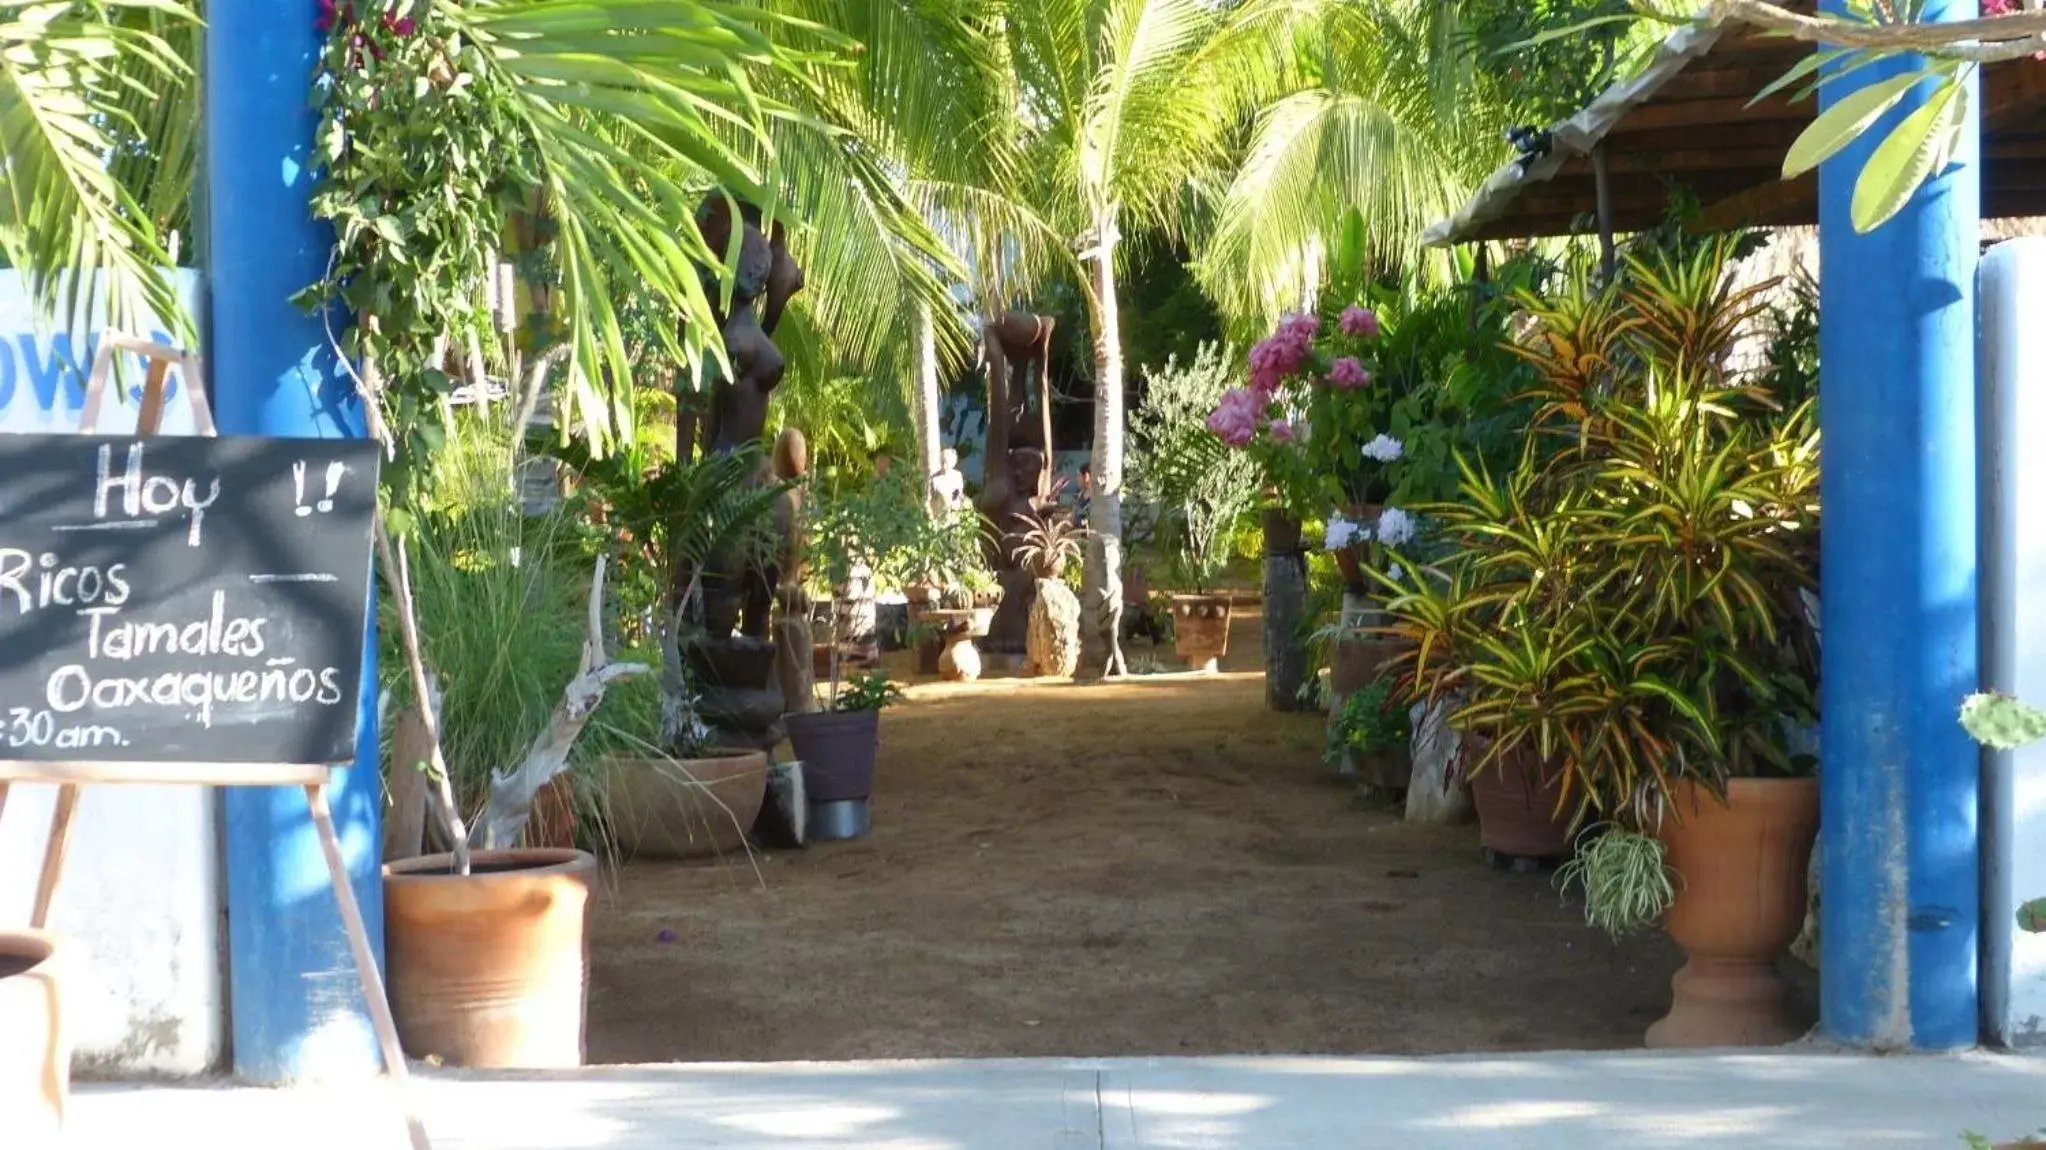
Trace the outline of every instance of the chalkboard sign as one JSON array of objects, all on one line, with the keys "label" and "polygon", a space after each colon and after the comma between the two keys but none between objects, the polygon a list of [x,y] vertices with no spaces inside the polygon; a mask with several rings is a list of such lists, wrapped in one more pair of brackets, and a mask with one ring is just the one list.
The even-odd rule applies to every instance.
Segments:
[{"label": "chalkboard sign", "polygon": [[0,761],[229,764],[339,764],[354,757],[379,455],[366,441],[238,438],[126,438],[68,435],[0,435]]}]

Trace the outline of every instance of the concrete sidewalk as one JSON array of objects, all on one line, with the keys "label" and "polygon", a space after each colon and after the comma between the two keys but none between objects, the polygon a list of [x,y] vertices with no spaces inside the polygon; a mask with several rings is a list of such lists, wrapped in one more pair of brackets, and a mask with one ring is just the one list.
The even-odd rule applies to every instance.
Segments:
[{"label": "concrete sidewalk", "polygon": [[[1875,1058],[1799,1051],[1767,1054],[1615,1054],[1417,1059],[1311,1058],[1043,1060],[629,1067],[507,1077],[429,1073],[414,1080],[418,1097],[439,1150],[1348,1150],[1353,1148],[1714,1150],[1916,1148],[1960,1149],[1965,1130],[2008,1139],[2046,1126],[2046,1061],[1984,1054],[1918,1058]],[[275,1091],[218,1087],[82,1086],[73,1117],[71,1150],[187,1145],[214,1150],[396,1150],[405,1144],[394,1095],[379,1085]]]}]

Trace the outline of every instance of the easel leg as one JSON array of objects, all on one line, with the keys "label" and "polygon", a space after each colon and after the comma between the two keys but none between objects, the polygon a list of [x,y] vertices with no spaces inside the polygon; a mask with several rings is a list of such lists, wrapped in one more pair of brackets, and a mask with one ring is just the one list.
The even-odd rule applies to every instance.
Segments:
[{"label": "easel leg", "polygon": [[4,820],[4,816],[9,790],[9,783],[0,780],[0,820]]},{"label": "easel leg", "polygon": [[328,866],[334,890],[388,1075],[398,1089],[414,1150],[432,1150],[424,1125],[417,1112],[409,1085],[409,1075],[384,986],[369,945],[366,927],[352,890],[323,784],[310,784],[304,788]]},{"label": "easel leg", "polygon": [[70,827],[79,798],[80,787],[75,784],[64,784],[60,788],[56,806],[53,814],[41,872],[32,912],[31,926],[34,930],[46,928],[66,856]]}]

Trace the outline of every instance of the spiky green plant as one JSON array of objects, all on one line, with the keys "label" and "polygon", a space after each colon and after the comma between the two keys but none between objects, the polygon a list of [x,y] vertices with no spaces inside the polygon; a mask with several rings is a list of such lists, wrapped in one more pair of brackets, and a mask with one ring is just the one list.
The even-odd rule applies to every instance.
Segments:
[{"label": "spiky green plant", "polygon": [[1577,854],[1558,870],[1555,883],[1564,892],[1575,885],[1584,892],[1586,922],[1617,939],[1656,925],[1675,899],[1675,871],[1667,865],[1665,845],[1654,837],[1622,828],[1593,826],[1581,838]]},{"label": "spiky green plant", "polygon": [[1726,357],[1734,338],[1760,310],[1758,295],[1728,286],[1731,240],[1632,259],[1621,282],[1527,302],[1535,328],[1518,348],[1539,374],[1528,396],[1538,412],[1521,462],[1502,479],[1467,465],[1459,502],[1429,507],[1455,551],[1407,583],[1384,579],[1395,633],[1416,646],[1406,657],[1422,695],[1456,688],[1465,699],[1452,721],[1490,739],[1477,770],[1524,753],[1560,772],[1563,811],[1651,828],[1664,802],[1686,781],[1718,790],[1724,777],[1799,773],[1811,765],[1785,752],[1785,727],[1811,722],[1816,713],[1816,644],[1797,594],[1815,583],[1818,523],[1817,430],[1809,404],[1785,413]]}]

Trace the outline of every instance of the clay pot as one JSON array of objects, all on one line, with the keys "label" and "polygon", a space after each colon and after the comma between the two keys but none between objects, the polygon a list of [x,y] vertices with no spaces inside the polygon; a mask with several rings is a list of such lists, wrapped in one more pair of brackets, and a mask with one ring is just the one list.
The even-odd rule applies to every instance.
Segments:
[{"label": "clay pot", "polygon": [[1175,650],[1193,670],[1211,672],[1217,669],[1219,661],[1227,652],[1232,609],[1232,598],[1222,595],[1175,595],[1173,599]]},{"label": "clay pot", "polygon": [[606,760],[602,771],[613,841],[626,858],[680,859],[734,854],[744,850],[747,833],[755,825],[767,792],[768,758],[765,752],[750,750],[710,751],[704,757],[679,760],[619,757]]},{"label": "clay pot", "polygon": [[476,851],[468,877],[452,874],[452,856],[443,854],[387,864],[383,869],[389,994],[404,1051],[413,1058],[437,1057],[448,1065],[477,1068],[573,1068],[583,1065],[587,983],[587,935],[596,859],[585,851],[535,850]]},{"label": "clay pot", "polygon": [[1798,1040],[1805,1031],[1793,1011],[1775,964],[1798,934],[1805,914],[1808,864],[1819,821],[1819,787],[1816,779],[1729,779],[1725,806],[1703,787],[1688,783],[1672,797],[1672,811],[1658,834],[1667,849],[1667,862],[1680,876],[1675,901],[1665,917],[1665,928],[1690,958],[1673,980],[1674,1000],[1670,1012],[1646,1032],[1649,1047],[1705,1047],[1775,1045]]},{"label": "clay pot", "polygon": [[1286,555],[1298,553],[1302,548],[1302,523],[1281,509],[1267,508],[1260,511],[1265,553],[1269,555]]},{"label": "clay pot", "polygon": [[1343,639],[1333,645],[1330,675],[1330,694],[1340,699],[1367,686],[1377,678],[1389,661],[1413,647],[1406,639]]},{"label": "clay pot", "polygon": [[62,1144],[71,1059],[61,998],[60,968],[62,948],[56,936],[45,931],[0,931],[0,1140],[10,1147],[53,1148]]},{"label": "clay pot", "polygon": [[[1510,858],[1543,859],[1560,858],[1571,854],[1570,816],[1557,810],[1561,794],[1559,776],[1542,771],[1530,754],[1516,752],[1467,774],[1484,848]],[[1475,737],[1466,737],[1472,763],[1483,753],[1483,740]]]},{"label": "clay pot", "polygon": [[872,791],[879,740],[877,711],[829,711],[787,716],[786,725],[797,758],[802,762],[805,798],[812,805],[869,798]]}]

